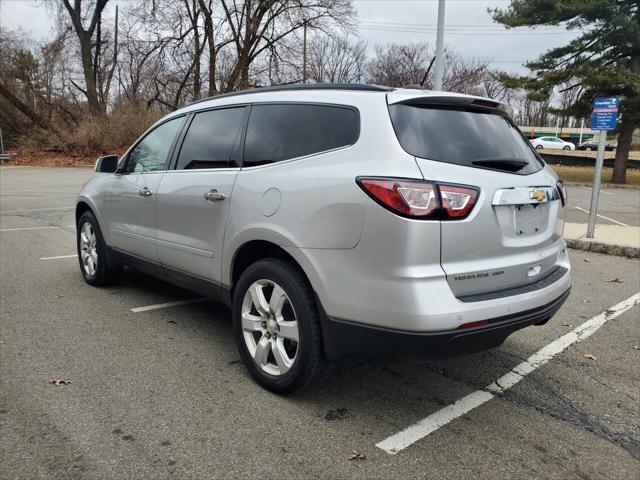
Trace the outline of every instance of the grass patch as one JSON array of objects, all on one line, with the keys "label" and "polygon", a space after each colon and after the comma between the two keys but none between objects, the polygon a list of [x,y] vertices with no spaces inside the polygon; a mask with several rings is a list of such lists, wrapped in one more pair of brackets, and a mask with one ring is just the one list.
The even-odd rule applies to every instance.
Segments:
[{"label": "grass patch", "polygon": [[[583,167],[559,165],[549,165],[565,182],[593,183],[594,168],[590,167]],[[627,184],[634,185],[640,185],[640,169],[627,169]],[[604,167],[602,171],[602,183],[611,183],[613,168],[609,167]]]}]

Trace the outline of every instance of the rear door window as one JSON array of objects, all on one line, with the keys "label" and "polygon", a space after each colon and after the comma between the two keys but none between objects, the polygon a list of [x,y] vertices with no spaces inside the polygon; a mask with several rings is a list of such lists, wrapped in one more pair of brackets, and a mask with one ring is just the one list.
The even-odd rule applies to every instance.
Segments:
[{"label": "rear door window", "polygon": [[398,139],[405,151],[417,157],[460,165],[481,168],[487,168],[521,174],[530,174],[541,169],[543,164],[521,132],[506,116],[486,110],[463,107],[451,107],[427,105],[401,104],[389,105],[391,119]]},{"label": "rear door window", "polygon": [[357,140],[359,133],[359,118],[356,110],[348,107],[308,104],[259,104],[252,107],[247,129],[244,156],[244,166],[252,166],[276,162],[318,153],[353,144]]},{"label": "rear door window", "polygon": [[190,169],[226,168],[236,165],[232,161],[232,153],[240,132],[245,111],[245,107],[235,107],[196,113],[184,138],[176,166],[177,170]]}]

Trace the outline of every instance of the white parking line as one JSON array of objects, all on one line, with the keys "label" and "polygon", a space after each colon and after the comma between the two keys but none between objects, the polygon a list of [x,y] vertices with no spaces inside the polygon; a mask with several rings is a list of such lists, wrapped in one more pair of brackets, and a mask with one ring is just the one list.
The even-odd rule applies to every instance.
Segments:
[{"label": "white parking line", "polygon": [[41,257],[40,260],[50,260],[61,259],[72,258],[77,257],[77,253],[72,255],[53,256],[51,257]]},{"label": "white parking line", "polygon": [[[629,225],[611,218],[598,214],[596,214],[596,216],[612,222],[619,225],[624,226],[629,226]],[[589,210],[576,206],[574,208],[588,214]]]},{"label": "white parking line", "polygon": [[[600,189],[600,193],[602,193],[608,195],[615,196],[615,194],[610,192],[608,192],[602,189]],[[589,187],[581,185],[580,188],[586,189],[591,191],[592,189],[593,188]]]},{"label": "white parking line", "polygon": [[138,307],[130,309],[132,312],[137,313],[171,307],[189,304],[203,302],[209,299],[205,298],[197,298],[195,299],[184,300],[151,305],[142,307]]},{"label": "white parking line", "polygon": [[53,229],[58,229],[63,227],[51,226],[42,226],[40,227],[28,227],[14,228],[10,228],[0,229],[0,232],[19,231],[28,230],[32,230]]},{"label": "white parking line", "polygon": [[376,446],[388,453],[393,455],[399,452],[450,422],[494,398],[495,394],[500,394],[515,385],[527,375],[531,373],[573,344],[586,339],[594,333],[609,320],[613,319],[625,312],[635,305],[640,303],[640,292],[639,292],[578,326],[573,330],[547,345],[532,355],[526,360],[485,388],[472,393],[399,432],[379,442]]}]

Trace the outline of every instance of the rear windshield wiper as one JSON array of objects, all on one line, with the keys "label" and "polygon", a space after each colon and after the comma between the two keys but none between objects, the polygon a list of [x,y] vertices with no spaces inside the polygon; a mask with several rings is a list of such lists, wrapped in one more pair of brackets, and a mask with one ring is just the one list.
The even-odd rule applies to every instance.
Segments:
[{"label": "rear windshield wiper", "polygon": [[489,168],[507,171],[516,172],[522,169],[527,166],[529,162],[520,160],[504,159],[482,159],[472,161],[473,165],[483,166]]}]

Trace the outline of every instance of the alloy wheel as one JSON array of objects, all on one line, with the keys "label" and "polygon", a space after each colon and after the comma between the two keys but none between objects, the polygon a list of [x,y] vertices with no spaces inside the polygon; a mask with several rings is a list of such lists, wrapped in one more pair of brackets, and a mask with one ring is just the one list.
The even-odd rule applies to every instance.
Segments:
[{"label": "alloy wheel", "polygon": [[249,353],[258,367],[270,375],[279,376],[284,374],[290,370],[296,360],[299,348],[299,335],[297,318],[292,304],[285,291],[277,284],[270,280],[262,279],[254,282],[245,293],[241,309],[243,337]]},{"label": "alloy wheel", "polygon": [[80,252],[83,268],[85,272],[88,276],[92,276],[96,273],[98,262],[98,256],[96,242],[96,235],[92,225],[88,221],[82,224],[80,231]]}]

